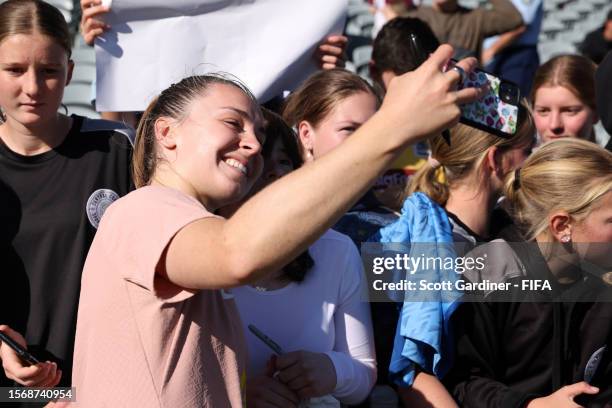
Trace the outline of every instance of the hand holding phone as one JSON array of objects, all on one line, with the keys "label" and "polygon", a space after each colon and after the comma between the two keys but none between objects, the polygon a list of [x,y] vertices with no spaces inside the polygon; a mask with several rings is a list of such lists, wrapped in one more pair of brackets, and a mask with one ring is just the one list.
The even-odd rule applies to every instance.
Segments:
[{"label": "hand holding phone", "polygon": [[41,362],[31,354],[23,347],[13,339],[6,334],[0,330],[0,342],[5,344],[15,351],[22,361],[31,365],[39,364],[37,363]]},{"label": "hand holding phone", "polygon": [[459,85],[459,89],[470,87],[486,88],[487,92],[484,96],[473,102],[461,106],[461,115],[460,122],[501,137],[512,137],[516,132],[519,126],[520,89],[517,85],[477,68],[466,75],[465,81]]},{"label": "hand holding phone", "polygon": [[[520,95],[520,88],[515,84],[493,75],[478,68],[466,74],[463,82],[459,84],[458,89],[474,87],[487,89],[487,93],[478,100],[461,106],[461,113],[460,122],[467,125],[501,137],[511,137],[515,134],[518,127]],[[413,54],[416,58],[415,65],[419,66],[428,59],[428,54],[423,48],[415,35],[411,34],[410,38]],[[452,59],[447,66],[445,70],[452,70],[457,61]],[[449,133],[446,129],[443,134],[446,141],[450,143]]]},{"label": "hand holding phone", "polygon": [[29,387],[53,387],[58,384],[62,376],[62,372],[58,367],[56,363],[48,361],[42,362],[38,359],[30,354],[25,348],[25,339],[17,332],[5,325],[0,325],[0,356],[6,377],[21,385]]}]

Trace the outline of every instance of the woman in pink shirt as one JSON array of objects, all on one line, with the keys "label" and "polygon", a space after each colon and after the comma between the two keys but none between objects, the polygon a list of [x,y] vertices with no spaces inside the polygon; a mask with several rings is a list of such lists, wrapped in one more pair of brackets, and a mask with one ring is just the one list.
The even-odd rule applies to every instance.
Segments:
[{"label": "woman in pink shirt", "polygon": [[[73,384],[78,389],[77,404],[89,407],[103,406],[242,407],[245,387],[245,347],[241,324],[233,299],[222,290],[257,281],[280,268],[306,249],[332,225],[409,144],[425,138],[457,122],[460,113],[457,104],[477,99],[482,91],[471,88],[455,91],[454,86],[460,74],[440,71],[452,54],[452,47],[442,46],[418,71],[394,79],[381,110],[339,147],[311,165],[290,173],[249,200],[228,220],[214,215],[214,211],[243,197],[261,172],[262,118],[257,102],[247,89],[225,76],[213,75],[189,77],[163,91],[149,106],[138,129],[133,164],[136,190],[109,207],[101,223],[85,264],[77,324]],[[477,63],[472,58],[461,63],[467,71]],[[345,174],[352,174],[351,182],[346,184]],[[405,120],[412,117],[427,121]]]}]

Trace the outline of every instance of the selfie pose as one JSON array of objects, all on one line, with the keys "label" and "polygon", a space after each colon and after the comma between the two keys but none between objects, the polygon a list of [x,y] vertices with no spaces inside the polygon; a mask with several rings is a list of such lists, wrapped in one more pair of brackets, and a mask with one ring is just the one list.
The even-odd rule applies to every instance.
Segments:
[{"label": "selfie pose", "polygon": [[71,42],[67,24],[59,10],[44,2],[36,0],[10,0],[0,4],[0,104],[2,111],[0,130],[0,257],[3,262],[0,292],[0,330],[30,351],[41,363],[32,365],[22,360],[4,342],[0,347],[0,354],[4,370],[0,383],[8,385],[7,378],[22,386],[70,386],[76,318],[82,270],[86,255],[104,211],[112,202],[133,189],[129,169],[132,149],[130,137],[134,136],[117,124],[58,113],[65,86],[70,82],[74,64],[71,60]]},{"label": "selfie pose", "polygon": [[[417,72],[394,79],[382,108],[345,143],[326,157],[281,178],[247,201],[227,220],[212,213],[244,197],[260,174],[262,162],[260,152],[265,137],[260,110],[253,96],[244,87],[224,77],[213,75],[189,77],[163,91],[148,107],[138,128],[133,168],[137,190],[108,208],[90,251],[84,268],[76,338],[73,383],[79,391],[78,404],[85,406],[243,406],[246,348],[241,323],[233,300],[222,289],[253,283],[280,269],[305,250],[335,222],[407,145],[422,139],[457,121],[459,110],[457,104],[477,99],[483,92],[475,87],[454,91],[459,73],[440,71],[452,54],[452,47],[442,45]],[[468,72],[477,62],[473,58],[460,63]],[[407,121],[406,117],[427,117],[428,121]],[[352,183],[345,183],[345,174],[352,174]]]}]

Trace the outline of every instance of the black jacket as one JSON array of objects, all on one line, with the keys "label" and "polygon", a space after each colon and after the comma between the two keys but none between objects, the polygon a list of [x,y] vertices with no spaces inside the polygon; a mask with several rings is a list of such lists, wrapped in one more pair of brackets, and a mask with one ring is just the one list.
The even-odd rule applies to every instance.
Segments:
[{"label": "black jacket", "polygon": [[[457,353],[454,368],[443,381],[461,405],[465,407],[522,407],[533,398],[547,396],[563,386],[591,379],[591,384],[600,387],[600,393],[593,397],[582,396],[577,402],[589,407],[602,407],[608,402],[612,402],[612,316],[611,289],[605,285],[600,277],[587,274],[575,284],[563,286],[558,284],[538,250],[531,246],[518,256],[512,249],[509,257],[516,256],[512,260],[506,259],[511,265],[519,259],[525,267],[523,277],[508,272],[503,280],[520,286],[505,293],[495,292],[488,295],[485,302],[463,303],[456,317],[460,333],[457,338]],[[524,279],[549,279],[553,292],[536,292],[529,294],[519,289]],[[507,300],[522,300],[509,302],[499,302],[503,296]],[[597,356],[604,358],[596,366]],[[558,301],[550,301],[553,296]]]}]

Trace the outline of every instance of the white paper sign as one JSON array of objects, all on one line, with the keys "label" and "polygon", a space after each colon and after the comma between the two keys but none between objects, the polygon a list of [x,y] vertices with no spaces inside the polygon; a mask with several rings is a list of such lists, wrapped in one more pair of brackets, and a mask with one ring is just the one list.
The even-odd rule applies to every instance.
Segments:
[{"label": "white paper sign", "polygon": [[143,111],[153,97],[170,85],[190,75],[221,71],[233,74],[245,83],[262,103],[285,90],[292,90],[317,68],[312,56],[317,46],[329,34],[342,32],[348,0],[111,0],[111,11],[105,16],[112,29],[96,40],[97,86],[97,110],[102,111]]}]

